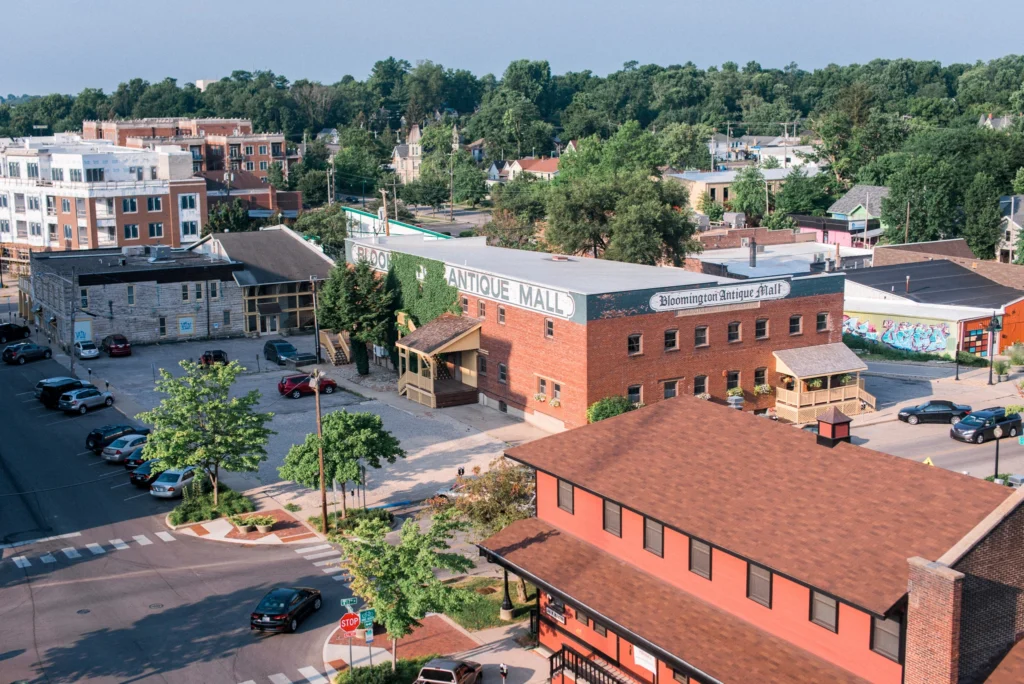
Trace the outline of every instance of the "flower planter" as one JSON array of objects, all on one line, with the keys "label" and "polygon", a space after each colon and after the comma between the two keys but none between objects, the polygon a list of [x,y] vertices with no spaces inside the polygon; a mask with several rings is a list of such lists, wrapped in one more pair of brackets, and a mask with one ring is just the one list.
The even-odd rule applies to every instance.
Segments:
[{"label": "flower planter", "polygon": [[1007,382],[1009,379],[1009,375],[1007,374],[1000,374],[998,377],[999,382]]},{"label": "flower planter", "polygon": [[261,534],[267,534],[271,532],[274,524],[269,524],[267,525],[256,525],[256,530]]},{"label": "flower planter", "polygon": [[236,529],[239,533],[244,534],[254,531],[256,528],[256,526],[249,524],[244,524],[242,525],[235,525]]}]

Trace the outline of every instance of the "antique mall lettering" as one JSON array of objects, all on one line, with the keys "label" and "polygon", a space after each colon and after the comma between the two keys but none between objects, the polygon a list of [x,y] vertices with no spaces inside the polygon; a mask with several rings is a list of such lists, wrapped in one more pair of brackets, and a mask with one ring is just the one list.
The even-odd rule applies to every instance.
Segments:
[{"label": "antique mall lettering", "polygon": [[789,280],[775,280],[695,289],[656,293],[650,299],[650,308],[656,311],[671,311],[722,305],[781,299],[790,294],[791,288]]}]

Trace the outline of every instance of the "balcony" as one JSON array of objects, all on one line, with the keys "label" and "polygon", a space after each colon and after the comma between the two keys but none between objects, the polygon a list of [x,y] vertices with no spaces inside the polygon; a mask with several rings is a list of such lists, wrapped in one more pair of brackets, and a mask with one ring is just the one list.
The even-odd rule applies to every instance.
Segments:
[{"label": "balcony", "polygon": [[794,423],[809,423],[833,407],[850,416],[875,410],[876,398],[864,390],[864,381],[860,376],[861,371],[867,370],[867,366],[842,343],[830,344],[772,352],[776,359],[776,369],[782,376],[783,384],[775,388],[776,402],[775,410],[779,419]]}]

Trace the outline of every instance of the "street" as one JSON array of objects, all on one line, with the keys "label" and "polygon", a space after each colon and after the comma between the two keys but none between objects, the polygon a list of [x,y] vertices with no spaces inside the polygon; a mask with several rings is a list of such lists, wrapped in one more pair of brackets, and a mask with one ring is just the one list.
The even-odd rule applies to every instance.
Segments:
[{"label": "street", "polygon": [[[170,532],[162,520],[175,503],[157,500],[128,484],[124,467],[108,464],[83,448],[86,433],[103,424],[127,422],[116,406],[69,418],[41,406],[31,392],[38,379],[68,374],[56,361],[41,361],[20,366],[0,366],[0,410],[4,416],[0,455],[0,665],[2,682],[274,682],[323,681],[322,643],[339,617],[338,599],[350,595],[346,585],[303,556],[303,544],[268,546],[217,543]],[[317,587],[324,595],[324,609],[309,617],[296,634],[258,635],[249,632],[248,615],[268,588],[282,585]]]}]

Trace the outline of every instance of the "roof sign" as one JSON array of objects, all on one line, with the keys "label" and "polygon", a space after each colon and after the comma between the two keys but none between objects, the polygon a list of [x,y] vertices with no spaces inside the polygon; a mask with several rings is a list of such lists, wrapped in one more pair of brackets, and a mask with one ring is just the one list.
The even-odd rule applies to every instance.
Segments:
[{"label": "roof sign", "polygon": [[770,280],[730,285],[654,293],[650,299],[649,304],[652,310],[660,312],[681,310],[723,305],[783,299],[790,294],[791,286],[788,280]]}]

